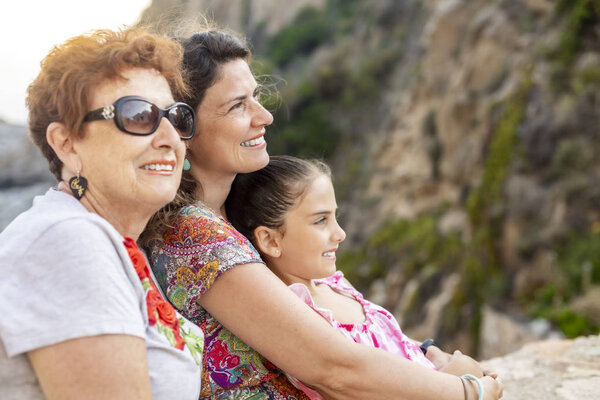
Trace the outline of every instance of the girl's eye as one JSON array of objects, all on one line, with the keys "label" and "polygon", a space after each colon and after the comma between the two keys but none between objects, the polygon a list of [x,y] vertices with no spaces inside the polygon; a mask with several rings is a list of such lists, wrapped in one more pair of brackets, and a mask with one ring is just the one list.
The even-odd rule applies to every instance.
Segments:
[{"label": "girl's eye", "polygon": [[318,219],[315,223],[316,224],[324,224],[326,222],[326,218],[324,217],[322,217]]}]

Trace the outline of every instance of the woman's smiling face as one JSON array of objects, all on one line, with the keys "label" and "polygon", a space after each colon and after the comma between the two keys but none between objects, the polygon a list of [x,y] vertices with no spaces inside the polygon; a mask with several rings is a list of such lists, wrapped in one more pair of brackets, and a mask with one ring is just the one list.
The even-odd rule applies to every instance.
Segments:
[{"label": "woman's smiling face", "polygon": [[242,59],[236,59],[223,64],[220,68],[216,83],[207,90],[196,112],[197,118],[196,134],[190,143],[190,160],[193,174],[198,168],[203,176],[209,175],[218,177],[225,176],[234,176],[238,173],[252,172],[265,166],[269,159],[264,138],[266,126],[272,123],[273,117],[258,101],[259,89],[247,63]]},{"label": "woman's smiling face", "polygon": [[[88,181],[88,187],[84,199],[114,218],[124,217],[139,212],[153,213],[173,199],[180,182],[181,170],[185,152],[185,146],[178,133],[167,119],[163,118],[155,132],[146,136],[136,136],[120,131],[112,120],[91,121],[85,124],[83,138],[75,140],[74,146],[79,156],[81,173]],[[114,79],[100,83],[91,93],[90,109],[97,109],[113,103],[118,99],[125,96],[140,96],[165,109],[175,102],[166,79],[153,69],[132,68],[120,72],[125,79]],[[70,171],[74,175],[78,171]]]}]

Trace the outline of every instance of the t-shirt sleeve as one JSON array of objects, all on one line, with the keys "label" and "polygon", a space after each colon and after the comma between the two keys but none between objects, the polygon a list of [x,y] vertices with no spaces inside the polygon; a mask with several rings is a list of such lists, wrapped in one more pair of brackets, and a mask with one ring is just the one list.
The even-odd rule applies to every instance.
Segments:
[{"label": "t-shirt sleeve", "polygon": [[18,256],[11,259],[13,263],[10,276],[3,277],[4,281],[0,288],[0,333],[9,356],[75,338],[105,334],[125,334],[143,337],[145,331],[140,298],[141,283],[138,288],[125,268],[132,268],[124,264],[113,242],[103,227],[89,220],[74,218],[51,226],[20,251]]},{"label": "t-shirt sleeve", "polygon": [[185,209],[180,216],[173,221],[172,228],[163,236],[163,240],[154,242],[149,250],[153,272],[166,295],[173,305],[185,316],[194,321],[202,310],[197,302],[200,296],[207,291],[222,274],[238,265],[262,261],[259,254],[248,240],[226,221],[204,208],[195,207],[191,209]]}]

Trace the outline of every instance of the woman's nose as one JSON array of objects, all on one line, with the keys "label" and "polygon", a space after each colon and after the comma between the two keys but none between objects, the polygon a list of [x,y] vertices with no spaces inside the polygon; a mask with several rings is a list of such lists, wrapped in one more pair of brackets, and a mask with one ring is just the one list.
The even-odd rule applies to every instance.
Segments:
[{"label": "woman's nose", "polygon": [[271,113],[265,108],[255,99],[255,113],[252,120],[252,124],[257,127],[270,125],[273,121],[273,117]]},{"label": "woman's nose", "polygon": [[174,148],[181,144],[182,140],[178,131],[174,127],[170,121],[164,116],[161,120],[157,129],[153,134],[153,142],[154,146],[159,147],[169,147]]}]

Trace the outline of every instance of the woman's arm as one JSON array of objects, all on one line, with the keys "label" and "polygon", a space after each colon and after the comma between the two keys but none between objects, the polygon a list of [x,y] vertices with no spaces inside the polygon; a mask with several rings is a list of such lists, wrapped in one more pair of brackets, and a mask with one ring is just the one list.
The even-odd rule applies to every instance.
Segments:
[{"label": "woman's arm", "polygon": [[[442,392],[445,399],[464,400],[462,384],[457,377],[428,369],[406,359],[381,350],[354,343],[341,335],[290,291],[277,277],[262,264],[244,264],[224,273],[200,299],[201,305],[233,333],[282,369],[320,391],[323,395],[336,399],[367,399],[420,400],[439,399]],[[493,393],[495,382],[483,382],[491,389],[485,399],[497,399],[498,395]]]},{"label": "woman's arm", "polygon": [[50,400],[57,399],[122,400],[152,399],[152,395],[146,356],[146,345],[144,339],[129,335],[100,335],[69,340],[30,351],[28,355],[46,398]]}]

